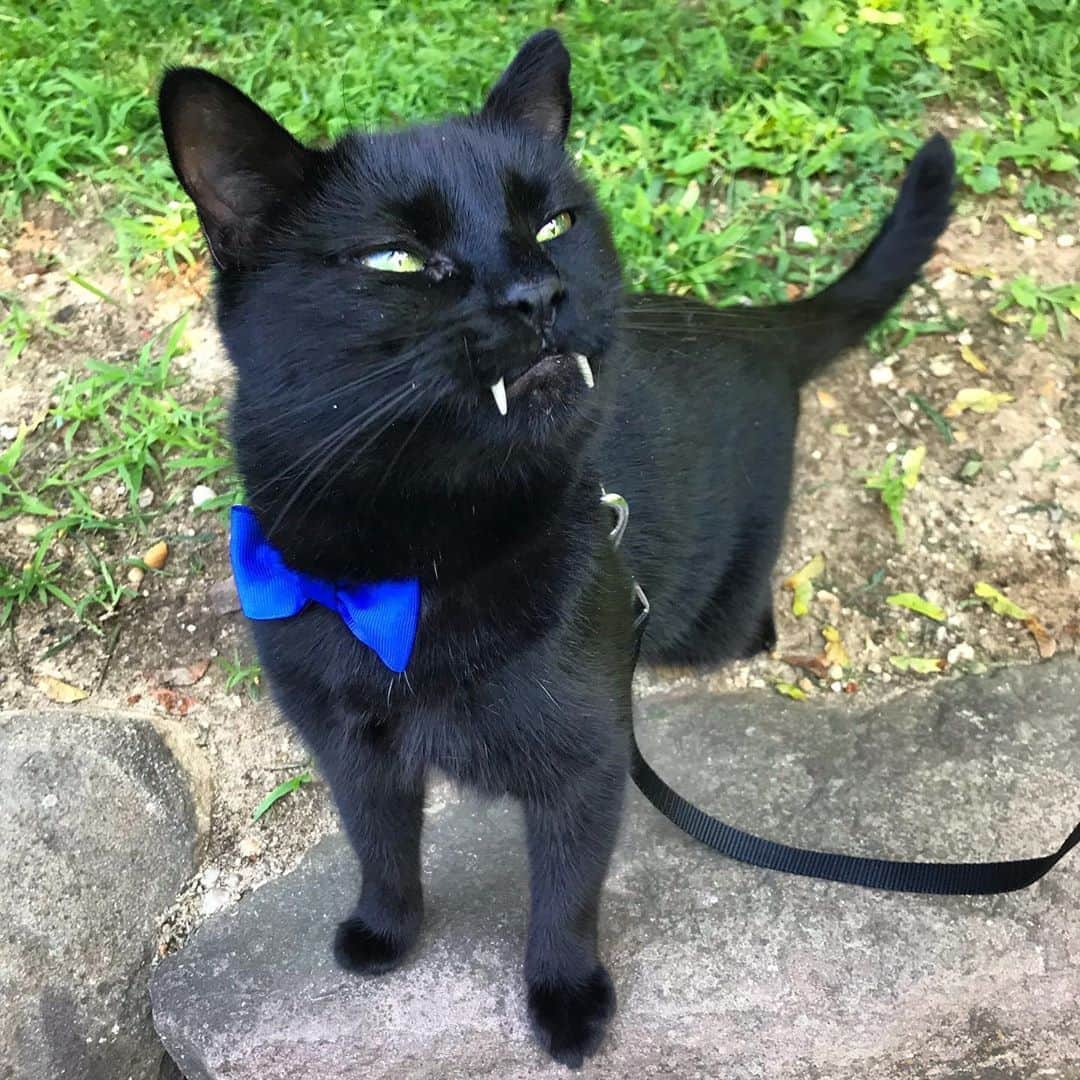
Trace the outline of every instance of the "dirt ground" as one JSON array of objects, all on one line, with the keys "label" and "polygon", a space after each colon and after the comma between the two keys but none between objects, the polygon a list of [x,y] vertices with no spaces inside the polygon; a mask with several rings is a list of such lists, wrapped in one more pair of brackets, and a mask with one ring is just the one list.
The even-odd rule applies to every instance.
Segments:
[{"label": "dirt ground", "polygon": [[[838,694],[874,701],[921,681],[1079,648],[1080,609],[1080,324],[1072,319],[1068,341],[1053,328],[1039,344],[990,313],[1004,282],[1023,272],[1050,284],[1080,278],[1076,223],[1061,222],[1039,241],[1011,231],[1002,214],[1022,215],[1014,200],[989,200],[955,218],[924,282],[907,301],[905,312],[922,320],[950,314],[965,326],[955,333],[918,336],[897,355],[879,357],[862,348],[839,363],[804,393],[795,493],[776,579],[778,651],[704,676],[719,690],[786,685],[814,700]],[[209,827],[202,867],[162,923],[160,952],[173,948],[197,922],[288,867],[334,820],[323,784],[310,784],[278,803],[259,823],[251,822],[252,809],[273,786],[305,768],[305,754],[268,702],[225,689],[225,673],[215,660],[254,657],[240,616],[229,601],[225,516],[194,512],[189,490],[157,490],[156,533],[132,546],[131,556],[160,535],[171,545],[165,572],[146,577],[139,597],[122,607],[103,639],[85,632],[46,660],[41,655],[78,628],[67,608],[28,606],[4,632],[5,657],[0,667],[0,708],[46,706],[37,677],[49,674],[91,692],[85,705],[109,712],[136,711],[154,716],[196,777]],[[188,310],[187,352],[175,362],[188,376],[180,395],[195,401],[228,394],[229,368],[212,331],[205,269],[125,283],[111,260],[109,227],[81,225],[101,217],[90,194],[73,215],[44,202],[0,248],[0,289],[18,292],[27,308],[45,312],[67,335],[37,332],[17,362],[0,367],[0,451],[22,423],[46,409],[59,374],[79,369],[85,359],[129,357],[155,332]],[[907,537],[901,548],[881,502],[862,480],[893,451],[926,446],[921,478],[903,505]],[[915,393],[941,410],[965,388],[985,388],[1013,397],[991,414],[964,413],[952,419],[952,445],[908,396]],[[989,582],[1036,618],[1045,633],[1040,644],[1028,624],[996,614],[972,595],[975,582]],[[805,616],[792,614],[792,593],[781,582],[820,553],[826,558]],[[33,522],[0,522],[0,547],[12,562],[29,557]],[[888,594],[916,592],[948,613],[943,623],[885,603]],[[640,673],[641,693],[662,693],[695,676],[676,669]],[[929,675],[899,671],[892,656],[940,662]],[[824,655],[823,627],[836,627],[848,656]],[[69,270],[85,276],[118,301],[111,303],[69,280]],[[102,509],[119,508],[124,495],[104,486],[97,494]],[[964,344],[986,365],[982,374],[963,358]]]}]

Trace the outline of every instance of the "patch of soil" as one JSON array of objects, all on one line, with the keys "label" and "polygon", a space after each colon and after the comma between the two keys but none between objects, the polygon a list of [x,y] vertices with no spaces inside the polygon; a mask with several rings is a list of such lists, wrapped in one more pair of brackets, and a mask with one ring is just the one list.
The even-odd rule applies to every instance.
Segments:
[{"label": "patch of soil", "polygon": [[[1021,213],[1011,200],[991,200],[955,220],[922,286],[916,288],[904,311],[920,321],[950,315],[964,330],[918,337],[900,353],[878,358],[863,348],[844,359],[804,392],[794,497],[776,579],[778,650],[703,677],[718,690],[793,683],[812,699],[843,694],[867,704],[925,679],[1039,658],[1038,644],[1025,624],[996,614],[972,596],[975,582],[989,582],[1038,619],[1059,651],[1076,651],[1080,632],[1080,324],[1064,342],[1053,328],[1040,344],[989,314],[1004,281],[1025,272],[1048,284],[1080,278],[1079,249],[1056,244],[1064,225],[1031,242],[1011,232],[1001,215]],[[305,753],[268,701],[229,691],[218,659],[253,659],[241,618],[213,587],[229,578],[224,517],[195,511],[188,490],[158,491],[155,535],[131,540],[131,555],[161,536],[171,545],[167,567],[143,580],[139,596],[90,633],[61,606],[27,607],[6,634],[11,644],[0,672],[0,707],[44,705],[37,677],[49,674],[88,691],[98,709],[141,712],[184,734],[205,755],[213,802],[203,865],[161,924],[160,952],[174,948],[201,919],[290,867],[311,843],[334,825],[323,784],[306,784],[253,824],[252,809],[272,787],[305,768]],[[229,371],[211,324],[206,266],[149,280],[124,280],[110,254],[110,230],[81,225],[100,216],[89,203],[72,217],[46,202],[0,250],[0,289],[11,287],[64,331],[40,329],[0,385],[0,431],[9,432],[44,411],[59,373],[79,370],[86,357],[128,357],[153,334],[187,311],[188,352],[178,360],[192,401],[228,393]],[[877,493],[864,487],[864,475],[879,468],[889,453],[926,446],[922,477],[903,505],[907,539],[900,545]],[[991,414],[964,413],[952,419],[951,444],[910,398],[915,393],[942,413],[960,390],[974,387],[1012,394],[1013,399]],[[805,616],[795,617],[781,581],[822,552],[826,560]],[[794,667],[781,657],[820,657],[825,625],[836,626],[850,659],[845,666]],[[642,694],[667,692],[699,674],[660,668],[638,674]],[[948,613],[941,623],[885,603],[888,594],[916,592]],[[11,521],[0,525],[0,547],[14,557],[29,550],[29,537]],[[929,675],[902,673],[889,660],[896,655],[940,660],[943,670]],[[113,303],[73,282],[72,272],[93,282]],[[964,343],[986,364],[978,373],[962,356]],[[991,267],[996,277],[986,281],[970,271]]]}]

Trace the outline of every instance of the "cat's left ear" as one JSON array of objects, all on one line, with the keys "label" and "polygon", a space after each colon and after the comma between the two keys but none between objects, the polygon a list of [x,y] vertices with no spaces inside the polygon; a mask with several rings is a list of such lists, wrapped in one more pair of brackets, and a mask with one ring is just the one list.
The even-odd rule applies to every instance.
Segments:
[{"label": "cat's left ear", "polygon": [[571,58],[557,31],[545,29],[527,40],[488,96],[483,109],[483,115],[500,118],[533,131],[550,141],[562,144],[567,133],[571,115],[572,99],[569,81]]}]

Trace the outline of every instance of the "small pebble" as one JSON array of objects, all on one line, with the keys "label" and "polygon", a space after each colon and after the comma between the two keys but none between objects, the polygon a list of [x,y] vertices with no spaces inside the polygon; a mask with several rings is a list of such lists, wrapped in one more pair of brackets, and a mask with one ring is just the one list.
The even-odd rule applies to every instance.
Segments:
[{"label": "small pebble", "polygon": [[233,900],[228,890],[221,888],[211,888],[204,893],[200,901],[200,911],[202,915],[207,916],[212,915],[226,908]]},{"label": "small pebble", "polygon": [[806,247],[816,247],[818,243],[816,236],[812,228],[806,225],[801,225],[796,228],[793,235],[793,241],[795,245]]},{"label": "small pebble", "polygon": [[961,661],[969,661],[974,659],[974,650],[970,645],[965,642],[961,642],[949,650],[947,654],[947,660],[950,665],[954,665]]},{"label": "small pebble", "polygon": [[207,485],[201,484],[195,487],[191,494],[191,502],[194,507],[198,507],[212,499],[216,498],[216,492]]},{"label": "small pebble", "polygon": [[953,295],[957,290],[959,283],[959,275],[951,268],[947,268],[933,283],[935,290],[940,294],[947,296]]},{"label": "small pebble", "polygon": [[200,881],[204,888],[211,888],[217,885],[221,875],[221,870],[217,867],[209,867],[204,871],[200,877]]},{"label": "small pebble", "polygon": [[881,386],[888,385],[894,381],[895,375],[891,367],[883,363],[879,363],[870,368],[869,373],[869,377],[872,384]]},{"label": "small pebble", "polygon": [[231,576],[215,583],[208,591],[208,599],[212,610],[219,615],[226,615],[240,610],[240,602],[234,580]]},{"label": "small pebble", "polygon": [[245,836],[240,841],[238,847],[239,854],[242,858],[251,859],[257,858],[263,851],[263,844],[260,838],[256,836]]},{"label": "small pebble", "polygon": [[151,506],[154,500],[154,492],[148,488],[144,488],[139,493],[137,501],[140,508],[145,509]]},{"label": "small pebble", "polygon": [[1073,234],[1065,233],[1057,236],[1056,241],[1057,246],[1064,248],[1073,247],[1076,242],[1076,238]]},{"label": "small pebble", "polygon": [[1013,466],[1026,470],[1035,471],[1041,469],[1044,461],[1044,456],[1042,451],[1038,446],[1033,444],[1026,449],[1015,462]]},{"label": "small pebble", "polygon": [[156,570],[160,570],[164,567],[168,557],[169,548],[166,541],[163,540],[156,543],[149,548],[142,554],[141,559],[149,568]]},{"label": "small pebble", "polygon": [[129,584],[136,588],[141,585],[145,575],[145,572],[142,567],[132,566],[127,570],[127,580]]}]

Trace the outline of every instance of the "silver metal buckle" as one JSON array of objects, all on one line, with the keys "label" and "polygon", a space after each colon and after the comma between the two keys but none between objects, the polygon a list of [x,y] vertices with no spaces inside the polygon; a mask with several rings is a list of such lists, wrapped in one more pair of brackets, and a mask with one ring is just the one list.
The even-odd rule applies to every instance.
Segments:
[{"label": "silver metal buckle", "polygon": [[650,605],[647,597],[644,591],[635,578],[633,585],[634,598],[640,606],[640,609],[635,617],[633,625],[636,631],[646,621],[649,616],[650,610]]},{"label": "silver metal buckle", "polygon": [[614,492],[609,493],[602,488],[601,502],[615,514],[615,525],[609,532],[609,539],[614,547],[619,547],[623,538],[629,521],[630,511],[629,504],[625,498]]},{"label": "silver metal buckle", "polygon": [[[608,535],[613,547],[618,548],[627,529],[630,513],[628,501],[618,493],[608,492],[601,486],[601,502],[615,514],[615,523]],[[649,617],[650,604],[644,591],[636,579],[633,579],[633,599],[638,608],[633,625],[635,630],[639,629]]]}]

